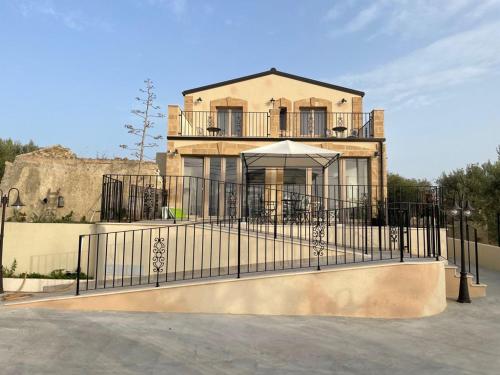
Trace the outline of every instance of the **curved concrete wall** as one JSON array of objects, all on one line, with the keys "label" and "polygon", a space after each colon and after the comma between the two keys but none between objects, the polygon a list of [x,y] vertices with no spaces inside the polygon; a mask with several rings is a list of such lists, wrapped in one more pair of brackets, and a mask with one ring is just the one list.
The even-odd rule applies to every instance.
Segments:
[{"label": "curved concrete wall", "polygon": [[446,308],[446,296],[444,262],[439,262],[382,264],[338,269],[332,269],[316,272],[304,272],[226,280],[210,281],[199,283],[177,285],[114,293],[95,294],[78,297],[70,297],[41,301],[10,304],[10,307],[35,307],[82,310],[146,311],[163,312],[292,315],[321,315],[387,318],[407,318],[428,316],[440,313]]}]

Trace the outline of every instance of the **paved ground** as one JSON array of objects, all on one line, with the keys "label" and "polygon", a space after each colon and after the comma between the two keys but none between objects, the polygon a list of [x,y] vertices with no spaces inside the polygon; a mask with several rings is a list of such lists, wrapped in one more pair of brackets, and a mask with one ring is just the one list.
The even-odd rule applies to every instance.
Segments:
[{"label": "paved ground", "polygon": [[461,305],[450,301],[446,312],[434,317],[411,320],[383,320],[313,317],[280,317],[97,312],[87,313],[41,310],[10,310],[0,307],[0,374],[226,374],[297,374],[301,373],[332,374],[500,374],[500,273],[482,272],[483,279],[489,286],[487,299],[476,300],[470,305]]}]

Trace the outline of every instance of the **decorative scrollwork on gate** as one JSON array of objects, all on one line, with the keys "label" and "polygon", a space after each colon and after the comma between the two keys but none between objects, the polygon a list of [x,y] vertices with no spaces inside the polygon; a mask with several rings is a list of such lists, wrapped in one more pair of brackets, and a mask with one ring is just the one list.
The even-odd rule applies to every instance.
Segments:
[{"label": "decorative scrollwork on gate", "polygon": [[389,232],[391,242],[395,243],[398,242],[399,236],[399,228],[395,227],[390,227],[390,234]]},{"label": "decorative scrollwork on gate", "polygon": [[154,208],[155,200],[155,191],[153,187],[151,186],[147,186],[144,191],[144,208],[145,214],[147,219],[152,219],[153,217]]},{"label": "decorative scrollwork on gate", "polygon": [[163,272],[163,267],[165,263],[165,259],[164,255],[166,250],[165,249],[164,237],[158,237],[154,239],[153,250],[153,255],[152,260],[153,268],[153,272],[158,273]]},{"label": "decorative scrollwork on gate", "polygon": [[338,214],[336,209],[333,209],[328,211],[328,219],[330,223],[336,222],[336,221],[338,218]]},{"label": "decorative scrollwork on gate", "polygon": [[319,256],[317,257],[323,256],[325,247],[325,241],[323,241],[323,239],[325,232],[325,224],[324,220],[318,220],[318,222],[313,227],[313,252],[314,256]]},{"label": "decorative scrollwork on gate", "polygon": [[228,198],[228,213],[230,218],[236,218],[236,195],[234,192],[230,192]]}]

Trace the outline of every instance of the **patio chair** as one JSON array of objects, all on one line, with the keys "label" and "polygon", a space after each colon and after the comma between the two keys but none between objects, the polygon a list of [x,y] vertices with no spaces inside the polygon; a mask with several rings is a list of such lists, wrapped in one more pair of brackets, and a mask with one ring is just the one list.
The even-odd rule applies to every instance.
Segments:
[{"label": "patio chair", "polygon": [[309,220],[310,216],[310,201],[308,197],[302,197],[297,203],[295,210],[295,219],[296,223],[305,223]]}]

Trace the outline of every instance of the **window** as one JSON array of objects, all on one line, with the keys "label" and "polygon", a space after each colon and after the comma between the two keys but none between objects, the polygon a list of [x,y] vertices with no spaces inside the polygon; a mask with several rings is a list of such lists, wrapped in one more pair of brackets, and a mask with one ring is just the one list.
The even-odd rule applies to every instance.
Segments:
[{"label": "window", "polygon": [[288,198],[291,197],[291,193],[303,195],[306,193],[306,188],[307,178],[306,180],[307,170],[304,168],[300,169],[284,169],[283,183],[283,187],[285,192],[284,194],[284,198]]},{"label": "window", "polygon": [[228,157],[224,158],[220,157],[210,157],[209,178],[209,215],[215,215],[219,214],[222,216],[222,211],[223,201],[226,208],[226,215],[234,215],[234,202],[237,202],[238,195],[239,191],[237,183],[238,179],[237,168],[239,157]]},{"label": "window", "polygon": [[221,130],[221,135],[234,136],[242,136],[242,125],[243,113],[242,108],[218,107],[217,110],[217,125]]},{"label": "window", "polygon": [[338,208],[339,204],[340,195],[339,188],[340,181],[339,174],[339,161],[337,160],[328,167],[328,205],[329,209]]},{"label": "window", "polygon": [[312,190],[311,192],[313,196],[323,197],[324,181],[323,168],[321,168],[315,167],[317,168],[312,168]]},{"label": "window", "polygon": [[229,157],[225,158],[226,165],[225,172],[225,181],[233,183],[236,183],[238,180],[237,169],[238,159],[240,158],[234,157]]},{"label": "window", "polygon": [[219,197],[221,188],[220,184],[221,176],[221,172],[222,158],[218,157],[210,157],[209,180],[209,215],[217,215],[219,212]]},{"label": "window", "polygon": [[265,195],[265,169],[250,169],[244,176],[244,194],[246,194],[245,201],[248,206],[248,214],[253,217],[261,215],[263,209],[265,204],[264,202],[266,198]]},{"label": "window", "polygon": [[345,181],[347,185],[346,198],[350,201],[360,202],[368,198],[368,159],[364,159],[360,158],[356,159],[345,159]]},{"label": "window", "polygon": [[314,136],[326,136],[326,108],[300,108],[300,127],[301,135]]},{"label": "window", "polygon": [[280,131],[282,132],[286,132],[287,128],[287,109],[282,107],[281,109],[280,107]]},{"label": "window", "polygon": [[306,183],[306,170],[305,168],[301,169],[295,169],[289,168],[291,169],[284,169],[284,180],[283,180],[285,185],[290,184],[301,184],[305,185]]},{"label": "window", "polygon": [[238,185],[235,183],[238,181],[237,174],[237,168],[238,158],[234,157],[225,158],[225,197],[226,217],[236,217],[237,209],[237,204],[239,193]]},{"label": "window", "polygon": [[338,185],[339,183],[339,162],[338,160],[334,162],[327,168],[328,170],[328,185]]},{"label": "window", "polygon": [[264,184],[265,182],[265,169],[251,169],[247,171],[248,179],[248,183],[251,184]]},{"label": "window", "polygon": [[183,215],[192,216],[192,215],[199,216],[203,216],[203,209],[202,205],[203,199],[203,158],[199,157],[183,157],[184,166],[183,189],[183,198],[182,207]]},{"label": "window", "polygon": [[198,177],[202,178],[203,176],[203,158],[201,157],[185,157],[183,158],[184,164],[184,176]]}]

